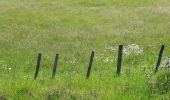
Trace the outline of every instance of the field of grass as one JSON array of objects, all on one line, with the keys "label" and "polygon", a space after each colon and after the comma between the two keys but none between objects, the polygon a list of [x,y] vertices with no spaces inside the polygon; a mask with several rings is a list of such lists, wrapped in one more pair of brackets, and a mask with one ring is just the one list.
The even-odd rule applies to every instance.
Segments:
[{"label": "field of grass", "polygon": [[[170,79],[168,79],[169,71],[167,70],[159,70],[157,74],[153,74],[156,63],[160,47],[162,44],[166,45],[165,51],[163,57],[163,62],[170,54],[170,0],[0,0],[0,100],[72,100],[170,100]],[[123,53],[122,71],[120,76],[116,76],[116,70],[118,47],[119,44],[123,44],[125,49],[130,45],[134,44],[139,46],[141,50],[140,54],[133,52],[129,54]],[[90,56],[92,50],[96,51],[90,79],[86,80],[86,72]],[[38,53],[42,53],[42,61],[39,74],[37,80],[33,80]],[[59,53],[59,61],[55,79],[51,79],[54,58],[56,53]]]}]

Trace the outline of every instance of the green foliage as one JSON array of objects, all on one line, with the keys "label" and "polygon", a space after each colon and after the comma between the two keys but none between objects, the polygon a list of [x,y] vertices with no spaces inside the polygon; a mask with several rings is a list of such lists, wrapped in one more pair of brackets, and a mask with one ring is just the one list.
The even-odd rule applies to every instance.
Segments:
[{"label": "green foliage", "polygon": [[[0,99],[19,100],[57,100],[55,99],[64,100],[114,100],[156,100],[154,99],[166,100],[170,99],[170,91],[169,72],[164,70],[159,70],[157,74],[153,73],[159,51],[160,45],[164,44],[166,47],[163,57],[168,57],[170,54],[169,50],[170,46],[170,30],[169,26],[170,14],[170,4],[169,0],[73,0],[0,0]],[[118,44],[123,44],[126,50],[123,54],[122,71],[119,77],[116,75],[115,65],[116,67],[117,60]],[[86,73],[91,50],[95,50],[94,65],[93,63],[90,79],[86,81]],[[42,54],[42,61],[39,74],[36,81],[33,80],[35,70],[37,55],[40,51]],[[60,53],[57,70],[56,77],[53,81],[51,78],[55,53]],[[138,48],[131,53],[128,52],[130,46],[139,46],[141,53],[138,52]]]},{"label": "green foliage", "polygon": [[151,79],[148,80],[149,85],[148,83],[148,85],[152,94],[152,96],[159,95],[164,95],[168,94],[169,91],[170,93],[170,86],[169,88],[170,84],[170,75],[169,71],[163,70],[162,70],[158,73],[157,74],[157,75],[152,76]]}]

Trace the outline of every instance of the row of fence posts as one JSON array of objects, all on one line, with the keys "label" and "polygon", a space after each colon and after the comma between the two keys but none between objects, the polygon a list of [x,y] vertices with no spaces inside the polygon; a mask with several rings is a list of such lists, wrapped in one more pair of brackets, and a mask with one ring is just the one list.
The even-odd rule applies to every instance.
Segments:
[{"label": "row of fence posts", "polygon": [[[117,75],[120,75],[121,73],[121,67],[122,59],[123,49],[123,45],[119,45],[118,52],[117,66],[117,70],[116,71]],[[155,73],[157,72],[161,63],[161,61],[163,53],[165,47],[163,44],[160,49],[160,50],[157,62],[155,69]],[[90,76],[92,66],[95,52],[93,50],[91,53],[90,60],[87,71],[86,79],[88,79]],[[35,81],[38,76],[38,74],[40,67],[42,55],[43,54],[39,53],[38,56],[36,68],[34,78]],[[54,64],[52,73],[52,77],[54,80],[55,76],[57,67],[59,58],[59,54],[56,54],[54,62]]]}]

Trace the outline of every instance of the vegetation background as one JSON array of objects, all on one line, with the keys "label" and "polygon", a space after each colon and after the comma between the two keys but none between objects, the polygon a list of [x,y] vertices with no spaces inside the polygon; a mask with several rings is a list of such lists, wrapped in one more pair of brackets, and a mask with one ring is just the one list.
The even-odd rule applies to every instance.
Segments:
[{"label": "vegetation background", "polygon": [[[67,100],[114,100],[170,100],[170,86],[169,71],[161,68],[157,74],[153,74],[160,47],[163,43],[167,46],[163,56],[163,63],[170,54],[170,0],[0,0],[0,99],[19,100]],[[115,72],[117,57],[117,48],[119,44],[123,44],[125,46],[123,55],[122,70],[121,76],[118,77]],[[92,72],[89,80],[86,80],[86,72],[91,50],[95,50],[95,54],[94,63],[92,67]],[[35,82],[33,79],[36,63],[37,55],[40,51],[43,57],[38,78]],[[55,80],[51,79],[54,56],[57,52],[60,54],[59,62]]]}]

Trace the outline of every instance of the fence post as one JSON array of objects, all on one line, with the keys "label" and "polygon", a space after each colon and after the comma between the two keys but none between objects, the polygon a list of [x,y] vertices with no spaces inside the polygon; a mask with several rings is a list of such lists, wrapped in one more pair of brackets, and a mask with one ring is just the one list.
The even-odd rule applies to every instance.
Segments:
[{"label": "fence post", "polygon": [[87,77],[86,75],[87,80],[90,76],[91,69],[93,62],[94,55],[94,51],[92,51],[89,64],[87,72]]},{"label": "fence post", "polygon": [[119,47],[118,51],[119,49],[118,54],[117,67],[117,74],[120,75],[121,69],[122,56],[123,49],[123,45],[119,45]]},{"label": "fence post", "polygon": [[34,78],[35,81],[38,75],[39,70],[41,61],[41,58],[42,54],[40,53],[39,52],[38,56],[36,68]]},{"label": "fence post", "polygon": [[59,56],[59,54],[56,54],[54,63],[52,76],[53,80],[55,77],[56,71],[58,62]]},{"label": "fence post", "polygon": [[161,61],[163,53],[165,46],[163,44],[160,49],[159,55],[155,69],[155,74],[157,72],[161,63]]}]

